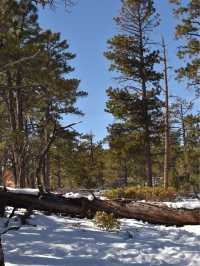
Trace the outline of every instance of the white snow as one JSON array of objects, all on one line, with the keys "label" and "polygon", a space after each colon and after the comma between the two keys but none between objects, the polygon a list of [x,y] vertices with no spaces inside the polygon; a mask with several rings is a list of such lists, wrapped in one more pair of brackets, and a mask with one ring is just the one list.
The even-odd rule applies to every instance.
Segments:
[{"label": "white snow", "polygon": [[[38,189],[24,188],[18,188],[20,189],[16,188],[6,187],[7,191],[19,194],[21,193],[22,194],[37,195],[38,195],[39,191]],[[2,186],[1,188],[3,188]]]},{"label": "white snow", "polygon": [[189,209],[200,208],[200,200],[198,199],[182,199],[181,201],[173,202],[165,202],[165,205],[166,203],[168,207],[175,208],[182,208]]},{"label": "white snow", "polygon": [[165,266],[169,265],[182,266],[200,266],[200,226],[187,226],[179,228],[173,227],[156,226],[134,220],[121,219],[121,230],[113,232],[105,232],[95,227],[94,223],[90,220],[58,217],[53,215],[46,216],[39,213],[34,215],[30,222],[38,227],[25,226],[17,231],[9,231],[3,238],[6,266],[102,266],[127,266],[131,265],[152,266],[162,265]]},{"label": "white snow", "polygon": [[81,192],[83,193],[79,192],[81,193],[77,192],[68,192],[63,195],[65,198],[71,198],[73,199],[78,198],[82,198],[82,197],[86,198],[90,201],[94,200],[94,198],[93,194],[87,192],[85,193]]},{"label": "white snow", "polygon": [[80,198],[83,196],[81,194],[77,192],[77,193],[72,192],[68,192],[63,195],[65,198]]}]

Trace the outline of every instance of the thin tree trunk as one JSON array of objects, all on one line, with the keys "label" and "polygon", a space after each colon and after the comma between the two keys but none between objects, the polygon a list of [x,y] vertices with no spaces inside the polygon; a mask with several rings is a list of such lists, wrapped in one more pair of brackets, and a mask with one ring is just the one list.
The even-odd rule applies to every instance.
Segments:
[{"label": "thin tree trunk", "polygon": [[187,142],[186,129],[184,119],[183,106],[181,102],[180,107],[181,122],[182,132],[183,139],[184,155],[184,164],[185,172],[189,177],[191,172],[190,168],[190,164],[189,155],[187,147]]},{"label": "thin tree trunk", "polygon": [[58,154],[57,161],[57,185],[60,190],[61,187],[61,160],[59,155]]},{"label": "thin tree trunk", "polygon": [[50,190],[51,186],[50,177],[50,159],[49,152],[47,152],[47,153],[44,157],[44,180],[45,188],[48,190]]},{"label": "thin tree trunk", "polygon": [[170,139],[169,112],[169,94],[168,77],[168,73],[167,68],[168,70],[167,62],[166,47],[165,42],[163,37],[162,40],[163,53],[164,67],[164,83],[165,89],[164,87],[165,99],[165,143],[164,162],[164,188],[167,189],[169,185],[169,181],[170,163]]},{"label": "thin tree trunk", "polygon": [[16,114],[17,134],[17,156],[18,168],[17,166],[18,171],[18,175],[20,187],[24,188],[26,186],[25,169],[25,148],[24,150],[25,145],[24,124],[23,105],[23,100],[22,96],[21,87],[20,89],[22,79],[21,76],[20,69],[18,69],[17,72],[17,79],[16,83],[17,87],[16,96]]},{"label": "thin tree trunk", "polygon": [[[10,71],[8,70],[6,73],[7,77],[7,81],[8,91],[7,99],[6,104],[7,102],[7,107],[9,115],[9,117],[10,129],[12,133],[16,132],[16,113],[14,107],[14,98],[12,88],[11,90],[12,84],[12,79]],[[18,181],[17,170],[17,163],[16,144],[16,139],[15,137],[11,146],[12,146],[12,165],[15,182],[15,186],[18,186],[19,180]]]},{"label": "thin tree trunk", "polygon": [[35,178],[37,182],[38,187],[41,188],[43,187],[43,185],[41,177],[41,173],[44,159],[47,153],[48,153],[51,146],[54,141],[55,141],[56,137],[57,127],[56,129],[56,125],[55,123],[54,127],[51,138],[50,138],[48,142],[44,147],[40,154],[39,153],[37,160],[38,158],[38,163],[35,170]]},{"label": "thin tree trunk", "polygon": [[[44,169],[43,173],[44,185],[47,190],[50,190],[51,185],[50,182],[50,160],[49,149],[44,156]],[[46,124],[44,128],[44,139],[45,145],[47,145],[49,141],[49,136],[48,123],[50,116],[49,106],[49,102],[48,100],[45,115],[45,124]]]},{"label": "thin tree trunk", "polygon": [[142,99],[143,103],[144,121],[144,153],[146,165],[146,174],[147,182],[148,186],[152,187],[153,186],[152,173],[152,156],[151,152],[150,133],[149,126],[148,107],[147,97],[146,82],[146,78],[144,72],[144,55],[143,32],[141,22],[140,10],[138,9],[139,28],[140,48],[140,73],[141,79]]}]

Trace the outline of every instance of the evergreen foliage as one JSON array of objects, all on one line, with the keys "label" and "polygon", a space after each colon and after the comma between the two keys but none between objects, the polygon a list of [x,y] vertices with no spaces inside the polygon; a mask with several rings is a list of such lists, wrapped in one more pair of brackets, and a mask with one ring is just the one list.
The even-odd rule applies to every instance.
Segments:
[{"label": "evergreen foliage", "polygon": [[185,2],[180,0],[171,0],[172,3],[176,4],[176,8],[174,10],[175,15],[180,19],[180,21],[176,28],[176,37],[183,39],[183,44],[179,47],[178,56],[181,60],[182,59],[187,62],[185,66],[180,68],[178,71],[178,78],[182,78],[186,77],[189,80],[188,85],[194,87],[197,93],[200,94],[200,20],[199,22],[200,14],[200,0],[193,0]]},{"label": "evergreen foliage", "polygon": [[[80,80],[72,77],[74,69],[71,65],[71,61],[76,59],[76,55],[71,52],[67,40],[63,40],[60,33],[41,29],[38,18],[38,8],[56,5],[56,1],[42,0],[0,0],[0,180],[3,185],[7,173],[14,176],[15,185],[19,187],[43,187],[47,190],[62,190],[74,188],[114,188],[131,185],[130,189],[125,188],[123,192],[128,195],[145,195],[136,191],[137,186],[158,186],[158,190],[154,193],[147,189],[152,197],[165,195],[164,191],[160,188],[163,184],[165,126],[163,108],[167,106],[162,97],[163,88],[161,87],[163,76],[158,70],[162,68],[162,57],[153,37],[154,28],[159,25],[159,17],[154,7],[154,0],[123,0],[120,12],[115,21],[119,32],[108,41],[108,48],[104,55],[110,61],[110,69],[115,75],[119,86],[107,88],[107,96],[106,111],[113,116],[114,122],[108,126],[108,134],[104,140],[96,141],[92,133],[79,134],[73,127],[77,123],[65,124],[70,114],[75,117],[84,115],[78,107],[77,101],[88,94],[80,89]],[[200,127],[199,112],[195,110],[192,102],[177,98],[173,104],[169,104],[169,135],[170,147],[169,166],[165,168],[169,177],[169,184],[178,189],[199,190],[200,164],[200,144],[199,133]],[[191,1],[171,0],[176,6],[174,12],[181,19],[176,29],[176,36],[184,41],[179,49],[178,56],[187,63],[177,71],[179,79],[188,78],[188,84],[194,86],[198,95],[199,82],[199,1]],[[66,3],[68,8],[72,1],[61,1]]]},{"label": "evergreen foliage", "polygon": [[[0,52],[1,65],[4,70],[1,74],[0,80],[1,92],[0,96],[3,110],[5,110],[8,117],[8,126],[10,130],[9,134],[6,133],[10,147],[10,155],[8,159],[11,161],[11,167],[14,174],[16,184],[22,187],[36,185],[36,178],[38,184],[43,183],[48,189],[50,186],[50,169],[48,153],[53,141],[65,133],[65,129],[61,123],[63,115],[72,114],[82,114],[75,105],[78,98],[86,95],[86,93],[78,89],[80,80],[74,79],[69,79],[65,76],[72,72],[73,68],[69,65],[69,61],[74,59],[75,55],[69,52],[67,41],[60,39],[60,34],[42,30],[38,23],[37,6],[31,1],[24,0],[18,1],[13,0],[1,3],[0,10],[2,25],[9,28],[0,35],[3,45]],[[12,65],[13,60],[19,63]],[[40,180],[43,171],[43,181]],[[45,147],[41,150],[41,146]]]},{"label": "evergreen foliage", "polygon": [[133,133],[139,149],[142,150],[143,156],[146,166],[146,181],[150,187],[153,183],[152,176],[153,176],[152,167],[152,147],[159,139],[159,134],[162,121],[162,114],[161,110],[162,104],[159,97],[160,93],[160,86],[159,82],[162,77],[160,73],[155,70],[155,67],[160,61],[159,51],[152,48],[150,44],[151,42],[149,35],[158,24],[159,22],[158,16],[154,7],[153,1],[146,1],[126,0],[122,2],[122,7],[119,16],[115,18],[116,23],[121,33],[108,41],[108,51],[104,54],[111,63],[110,70],[120,73],[118,78],[124,86],[116,89],[110,88],[106,91],[109,98],[107,104],[107,111],[111,113],[119,122],[122,131],[128,131]]}]

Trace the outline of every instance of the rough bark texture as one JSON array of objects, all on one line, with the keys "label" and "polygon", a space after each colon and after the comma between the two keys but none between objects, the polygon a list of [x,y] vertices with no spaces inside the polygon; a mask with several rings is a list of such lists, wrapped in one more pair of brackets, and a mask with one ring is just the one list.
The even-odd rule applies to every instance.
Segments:
[{"label": "rough bark texture", "polygon": [[145,57],[144,53],[145,47],[143,40],[143,36],[144,32],[142,26],[142,21],[140,11],[140,9],[138,9],[138,30],[139,28],[138,36],[140,44],[139,48],[140,52],[140,72],[141,84],[142,96],[143,106],[144,126],[143,124],[144,130],[144,147],[145,155],[146,171],[146,175],[148,186],[152,187],[153,185],[152,170],[152,158],[151,151],[150,134],[149,121],[148,112],[147,91],[147,87],[146,89],[147,83],[146,76],[144,72],[145,61]]},{"label": "rough bark texture", "polygon": [[58,195],[50,193],[40,195],[36,196],[36,195],[19,194],[11,192],[7,192],[3,190],[0,190],[0,201],[4,203],[5,206],[11,206],[17,208],[24,208],[30,210],[35,210],[51,212],[56,213],[60,213],[64,215],[68,215],[80,217],[86,217],[91,218],[95,215],[96,211],[103,211],[109,213],[113,213],[117,217],[124,218],[128,218],[140,220],[154,224],[173,225],[179,226],[188,225],[200,225],[200,209],[189,210],[187,209],[171,209],[164,205],[159,206],[154,204],[147,203],[133,202],[110,200],[102,200],[95,198],[91,201],[84,197],[80,198],[71,199]]},{"label": "rough bark texture", "polygon": [[165,143],[164,162],[164,188],[167,189],[169,185],[169,181],[170,163],[170,126],[169,122],[170,118],[169,103],[169,95],[168,76],[168,70],[166,46],[165,43],[164,38],[162,38],[163,55],[164,67],[164,85],[165,103]]}]

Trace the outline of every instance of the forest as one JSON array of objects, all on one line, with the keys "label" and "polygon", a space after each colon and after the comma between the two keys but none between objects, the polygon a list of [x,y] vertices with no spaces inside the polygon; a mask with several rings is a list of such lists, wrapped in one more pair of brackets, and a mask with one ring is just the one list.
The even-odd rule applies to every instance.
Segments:
[{"label": "forest", "polygon": [[[159,27],[163,16],[155,7],[156,0],[122,0],[112,26],[116,28],[116,34],[107,39],[106,49],[101,58],[108,63],[110,77],[114,76],[116,87],[112,84],[106,88],[102,88],[106,93],[105,112],[112,117],[112,123],[107,124],[107,136],[98,140],[89,127],[87,132],[79,132],[77,127],[87,119],[79,104],[82,97],[87,101],[88,93],[87,88],[82,89],[82,81],[77,77],[73,62],[79,59],[70,44],[70,40],[63,38],[61,32],[55,32],[51,29],[44,29],[40,22],[40,14],[48,9],[56,14],[58,1],[65,11],[66,18],[81,3],[70,0],[0,0],[0,192],[0,209],[1,219],[7,228],[0,235],[6,235],[9,230],[13,234],[27,224],[34,209],[38,211],[44,224],[47,218],[44,214],[51,213],[75,217],[82,222],[87,218],[89,222],[95,217],[96,224],[106,228],[104,219],[108,219],[108,227],[118,228],[118,219],[124,218],[124,232],[129,232],[129,241],[133,236],[129,231],[131,227],[126,220],[139,220],[143,229],[143,221],[153,225],[200,226],[200,217],[200,104],[200,0],[164,0],[172,9],[171,17],[175,18],[176,24],[173,30],[174,45],[177,51],[173,60],[178,60],[180,67],[172,66],[168,54],[169,37],[167,33],[161,31]],[[11,264],[4,264],[4,255],[0,254],[2,265],[85,265],[90,262],[85,261],[81,264],[81,260],[53,262],[50,261],[31,263],[24,258],[21,263],[11,260]],[[188,209],[184,204],[181,208],[174,208],[162,202],[176,202],[178,198],[192,198],[194,205]],[[181,264],[171,263],[171,265],[196,265],[200,264],[199,250],[194,250],[198,253],[195,260],[188,256]],[[169,265],[164,263],[137,260],[135,265]],[[100,259],[93,261],[91,265],[112,265],[112,260],[106,260],[100,263]],[[9,226],[15,216],[21,221],[19,228]],[[181,89],[174,94],[174,81],[178,82]],[[26,210],[24,216],[17,212],[22,208]],[[120,264],[120,258],[116,265],[125,265],[125,260]],[[133,265],[133,260],[127,261],[127,265]],[[62,220],[54,220],[60,225]],[[13,212],[6,209],[12,206]],[[198,233],[195,241],[199,241]],[[72,224],[79,222],[72,220]]]},{"label": "forest", "polygon": [[[79,89],[80,80],[67,77],[74,69],[70,64],[72,59],[76,61],[75,54],[71,53],[67,40],[62,40],[59,33],[41,30],[38,20],[38,4],[28,1],[1,1],[1,89],[0,93],[1,131],[0,149],[1,163],[1,181],[7,171],[12,172],[15,186],[20,187],[36,187],[41,184],[47,189],[55,189],[64,187],[101,188],[130,184],[135,185],[153,185],[176,186],[194,184],[198,184],[200,171],[199,128],[199,108],[194,109],[194,103],[198,101],[199,85],[199,39],[198,8],[194,5],[192,10],[186,10],[181,6],[174,9],[177,15],[187,15],[187,19],[180,21],[175,30],[176,37],[184,40],[183,45],[179,49],[177,54],[183,62],[182,67],[176,71],[176,78],[183,80],[187,79],[187,86],[196,91],[196,97],[188,100],[183,98],[179,95],[173,95],[171,99],[170,90],[166,41],[162,36],[159,44],[148,46],[153,41],[151,34],[160,21],[158,15],[152,5],[142,7],[138,16],[136,9],[129,14],[132,7],[130,3],[125,5],[115,20],[120,33],[108,40],[108,48],[104,55],[110,61],[110,70],[118,73],[119,87],[107,89],[106,111],[114,116],[114,123],[109,125],[106,138],[95,142],[94,137],[91,132],[81,134],[75,130],[76,123],[63,126],[62,117],[73,113],[78,116],[75,121],[85,119],[79,117],[83,113],[76,105],[78,98],[87,96],[87,92]],[[185,58],[189,58],[188,62],[184,64]]]}]

